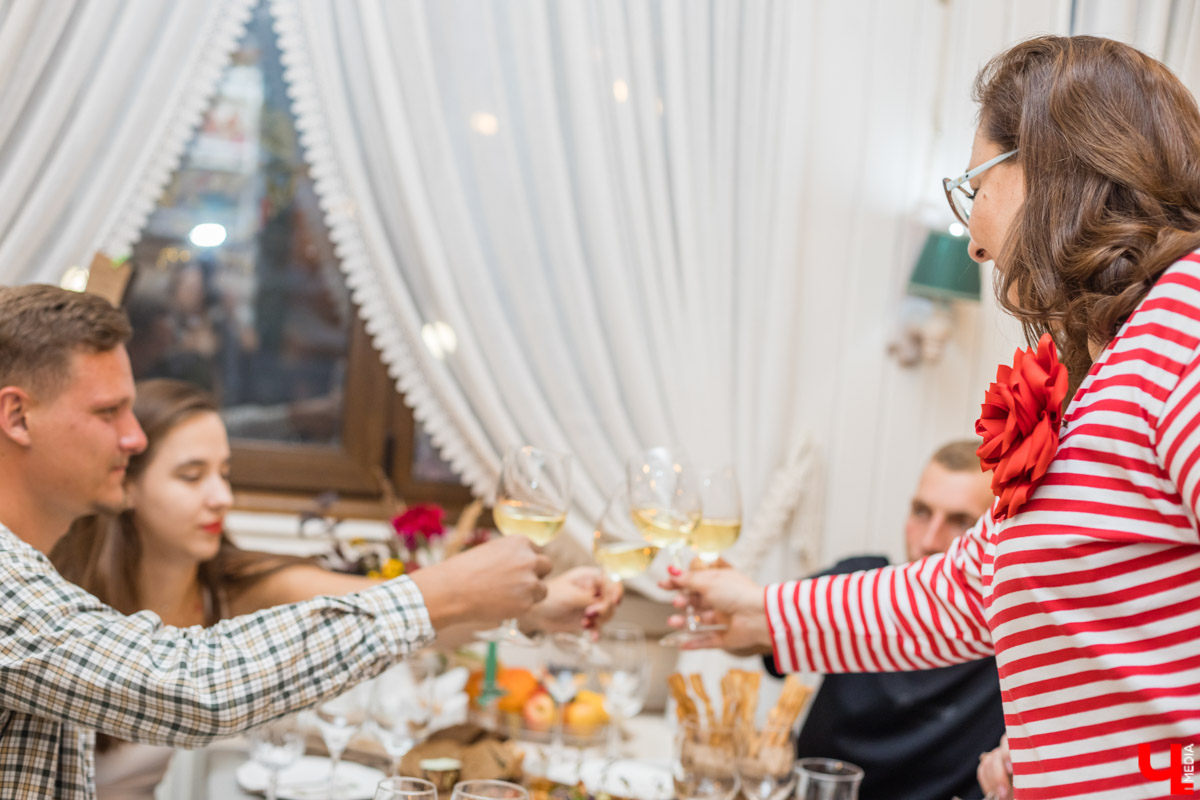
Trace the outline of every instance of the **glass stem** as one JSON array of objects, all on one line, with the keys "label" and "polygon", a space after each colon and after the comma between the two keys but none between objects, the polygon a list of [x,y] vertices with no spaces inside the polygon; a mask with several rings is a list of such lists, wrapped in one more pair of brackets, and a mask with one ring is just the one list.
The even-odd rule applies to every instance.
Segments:
[{"label": "glass stem", "polygon": [[556,763],[561,763],[565,757],[565,723],[566,703],[559,703],[552,735],[551,752],[551,760]]},{"label": "glass stem", "polygon": [[278,785],[279,779],[279,769],[270,769],[268,784],[266,792],[266,800],[277,800]]},{"label": "glass stem", "polygon": [[[689,600],[689,602],[686,607],[685,616],[687,631],[696,632],[700,623],[694,607]],[[686,568],[683,562],[683,552],[684,546],[681,544],[672,547],[672,558],[673,564],[679,571],[684,571]]]},{"label": "glass stem", "polygon": [[334,752],[330,751],[329,797],[333,800],[337,800],[339,796],[338,786],[336,777],[342,754],[341,750]]}]

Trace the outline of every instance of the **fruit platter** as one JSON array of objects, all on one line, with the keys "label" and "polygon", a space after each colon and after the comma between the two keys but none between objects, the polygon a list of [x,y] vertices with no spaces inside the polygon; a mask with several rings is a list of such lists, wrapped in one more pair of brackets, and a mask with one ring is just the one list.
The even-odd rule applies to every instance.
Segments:
[{"label": "fruit platter", "polygon": [[465,687],[470,701],[470,718],[474,721],[493,728],[499,733],[515,738],[540,743],[549,742],[559,715],[563,714],[564,744],[571,747],[589,747],[602,742],[609,722],[603,694],[590,688],[579,688],[573,699],[560,708],[544,684],[543,677],[535,667],[499,666],[496,675],[496,688],[505,693],[486,707],[481,703],[484,684],[484,671],[482,667],[473,669]]}]

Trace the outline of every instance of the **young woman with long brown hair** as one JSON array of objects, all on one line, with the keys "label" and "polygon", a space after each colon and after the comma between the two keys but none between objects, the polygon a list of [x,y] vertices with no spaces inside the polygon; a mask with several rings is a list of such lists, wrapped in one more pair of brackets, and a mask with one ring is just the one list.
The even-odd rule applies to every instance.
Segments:
[{"label": "young woman with long brown hair", "polygon": [[[230,452],[227,434],[214,398],[196,386],[181,381],[158,379],[138,383],[134,412],[147,437],[147,450],[130,458],[126,475],[127,509],[118,516],[94,515],[77,520],[52,551],[51,560],[63,575],[124,614],[151,610],[167,624],[177,626],[211,625],[222,619],[318,596],[356,592],[376,582],[369,578],[328,572],[307,559],[241,550],[225,534],[223,520],[233,501],[228,475]],[[548,596],[534,608],[525,623],[542,630],[577,630],[607,618],[620,598],[620,588],[609,584],[598,570],[577,567],[547,582]],[[107,736],[97,737],[96,783],[98,800],[150,799],[169,763],[171,748],[120,742]],[[456,640],[460,631],[439,634],[439,641]]]},{"label": "young woman with long brown hair", "polygon": [[832,672],[918,669],[951,664],[995,653],[1000,673],[1017,798],[1085,798],[1103,800],[1160,797],[1190,789],[1181,752],[1200,740],[1200,318],[1200,114],[1194,97],[1164,65],[1128,46],[1098,37],[1047,37],[1022,42],[990,61],[976,81],[980,118],[967,174],[945,186],[955,212],[970,228],[972,258],[995,261],[997,298],[1023,324],[1037,351],[1024,351],[989,387],[977,429],[985,440],[978,453],[992,473],[996,503],[978,524],[945,552],[902,567],[761,587],[729,570],[697,572],[668,581],[730,624],[707,645],[771,650],[782,669]]}]

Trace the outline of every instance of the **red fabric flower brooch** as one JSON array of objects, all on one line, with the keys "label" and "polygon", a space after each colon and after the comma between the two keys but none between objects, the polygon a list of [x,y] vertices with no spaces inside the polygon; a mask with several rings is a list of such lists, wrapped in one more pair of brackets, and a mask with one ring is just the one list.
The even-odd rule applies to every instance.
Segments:
[{"label": "red fabric flower brooch", "polygon": [[1058,361],[1054,343],[1049,334],[1042,334],[1035,352],[1032,348],[1016,350],[1012,367],[1000,365],[996,379],[988,388],[975,429],[984,441],[977,451],[984,470],[992,470],[992,491],[1000,499],[992,514],[996,522],[1016,514],[1025,503],[1051,463],[1058,446],[1063,403],[1068,389],[1067,368]]}]

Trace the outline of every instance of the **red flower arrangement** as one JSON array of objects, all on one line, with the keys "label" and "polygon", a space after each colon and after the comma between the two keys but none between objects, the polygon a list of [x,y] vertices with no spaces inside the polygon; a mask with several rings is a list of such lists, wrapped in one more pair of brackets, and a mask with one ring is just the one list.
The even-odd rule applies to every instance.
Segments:
[{"label": "red flower arrangement", "polygon": [[444,521],[444,510],[439,506],[431,504],[416,504],[391,519],[391,524],[396,534],[403,542],[410,555],[414,555],[421,549],[430,547],[432,543],[443,536],[445,532]]},{"label": "red flower arrangement", "polygon": [[1035,351],[1031,348],[1016,350],[1012,367],[1000,365],[996,379],[988,388],[975,430],[984,439],[977,452],[984,470],[992,469],[992,490],[999,500],[994,509],[993,519],[999,521],[1016,514],[1025,503],[1049,467],[1058,447],[1063,404],[1068,390],[1067,368],[1059,362],[1053,341],[1049,334],[1042,334]]}]

